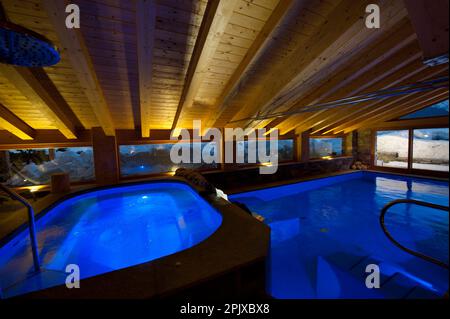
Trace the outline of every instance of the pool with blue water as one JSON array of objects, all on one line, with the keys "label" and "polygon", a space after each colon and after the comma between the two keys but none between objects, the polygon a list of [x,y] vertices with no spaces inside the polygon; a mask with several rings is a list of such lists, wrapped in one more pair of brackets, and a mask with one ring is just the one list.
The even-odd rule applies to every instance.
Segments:
[{"label": "pool with blue water", "polygon": [[64,284],[67,276],[66,266],[72,264],[79,266],[81,279],[144,263],[190,248],[211,236],[222,224],[222,216],[186,184],[172,182],[157,182],[99,190],[76,196],[53,207],[36,223],[40,257],[43,271],[37,274],[33,272],[33,263],[29,241],[28,230],[24,231],[0,249],[0,284],[4,297],[10,297],[58,285]]},{"label": "pool with blue water", "polygon": [[[268,292],[276,298],[436,298],[448,291],[448,270],[413,256],[396,247],[383,233],[379,221],[380,212],[383,206],[395,199],[413,199],[448,206],[449,200],[448,182],[369,172],[355,172],[342,175],[232,195],[229,199],[246,204],[252,211],[263,216],[271,229],[271,245]],[[407,247],[448,263],[449,241],[449,217],[447,212],[411,205],[398,205],[391,208],[386,215],[386,226],[396,240]],[[376,265],[380,272],[380,287],[369,289],[366,284],[368,265]]]}]

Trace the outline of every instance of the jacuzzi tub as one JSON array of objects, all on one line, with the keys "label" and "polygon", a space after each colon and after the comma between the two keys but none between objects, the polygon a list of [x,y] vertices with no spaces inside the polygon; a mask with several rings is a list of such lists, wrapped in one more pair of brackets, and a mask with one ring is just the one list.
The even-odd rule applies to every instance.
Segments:
[{"label": "jacuzzi tub", "polygon": [[189,186],[179,182],[162,182],[128,185],[92,191],[74,196],[56,204],[46,210],[36,224],[42,270],[39,274],[33,273],[33,264],[27,229],[22,232],[0,249],[0,286],[3,291],[3,297],[9,297],[64,284],[67,276],[66,266],[73,263],[79,267],[81,279],[90,277],[141,264],[191,248],[209,237],[218,229],[222,222],[222,216]]}]

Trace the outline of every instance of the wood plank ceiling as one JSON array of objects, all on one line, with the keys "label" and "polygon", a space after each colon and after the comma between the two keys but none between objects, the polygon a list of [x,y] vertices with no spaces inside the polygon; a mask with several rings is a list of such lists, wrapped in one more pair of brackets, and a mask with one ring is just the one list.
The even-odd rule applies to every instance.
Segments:
[{"label": "wood plank ceiling", "polygon": [[150,137],[152,130],[182,128],[192,128],[192,120],[202,120],[204,125],[216,127],[279,128],[282,134],[294,131],[328,135],[348,132],[390,120],[448,97],[448,88],[365,102],[360,104],[261,120],[236,121],[257,115],[298,110],[302,107],[448,75],[448,64],[432,67],[422,64],[423,52],[403,1],[393,0],[378,0],[382,15],[381,29],[367,29],[364,23],[365,7],[372,1],[336,0],[155,0],[75,0],[70,2],[79,5],[81,14],[81,29],[72,31],[64,27],[66,2],[59,0],[1,0],[9,20],[46,36],[60,48],[62,58],[60,64],[42,69],[24,69],[0,65],[0,127],[23,139],[32,139],[37,130],[59,130],[67,139],[76,139],[81,131],[101,126],[107,135],[114,135],[117,130],[136,130],[141,137]]}]

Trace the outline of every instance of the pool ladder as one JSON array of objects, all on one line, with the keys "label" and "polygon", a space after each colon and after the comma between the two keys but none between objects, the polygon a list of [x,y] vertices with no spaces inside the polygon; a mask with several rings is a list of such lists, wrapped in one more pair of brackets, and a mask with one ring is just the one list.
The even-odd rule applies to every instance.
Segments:
[{"label": "pool ladder", "polygon": [[387,229],[385,223],[385,215],[389,209],[393,206],[400,204],[411,204],[431,208],[444,211],[449,212],[449,207],[439,205],[431,203],[416,200],[408,199],[398,199],[390,202],[383,207],[381,211],[380,219],[380,223],[383,231],[390,241],[398,247],[404,251],[410,254],[427,261],[435,264],[446,269],[449,269],[449,265],[441,261],[434,258],[421,253],[410,249],[404,246],[397,241],[393,237]]},{"label": "pool ladder", "polygon": [[[10,189],[0,183],[0,190],[2,191],[11,197],[11,199],[16,200],[22,203],[27,209],[28,221],[28,225],[33,258],[34,268],[36,272],[40,271],[40,262],[38,250],[36,231],[35,223],[34,210],[32,206],[26,199]],[[0,286],[0,298],[2,298],[2,292]]]}]

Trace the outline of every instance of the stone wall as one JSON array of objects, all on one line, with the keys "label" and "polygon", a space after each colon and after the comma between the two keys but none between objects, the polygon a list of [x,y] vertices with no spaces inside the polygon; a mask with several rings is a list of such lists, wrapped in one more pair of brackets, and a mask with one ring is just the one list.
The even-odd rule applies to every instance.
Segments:
[{"label": "stone wall", "polygon": [[358,130],[357,133],[357,148],[355,156],[355,160],[361,161],[362,162],[366,164],[372,164],[371,161],[372,135],[372,131],[369,129],[366,129],[362,130]]},{"label": "stone wall", "polygon": [[355,156],[354,151],[355,151],[354,147],[355,139],[357,139],[357,137],[355,134],[351,133],[347,134],[346,134],[344,138],[344,154],[348,156]]}]

